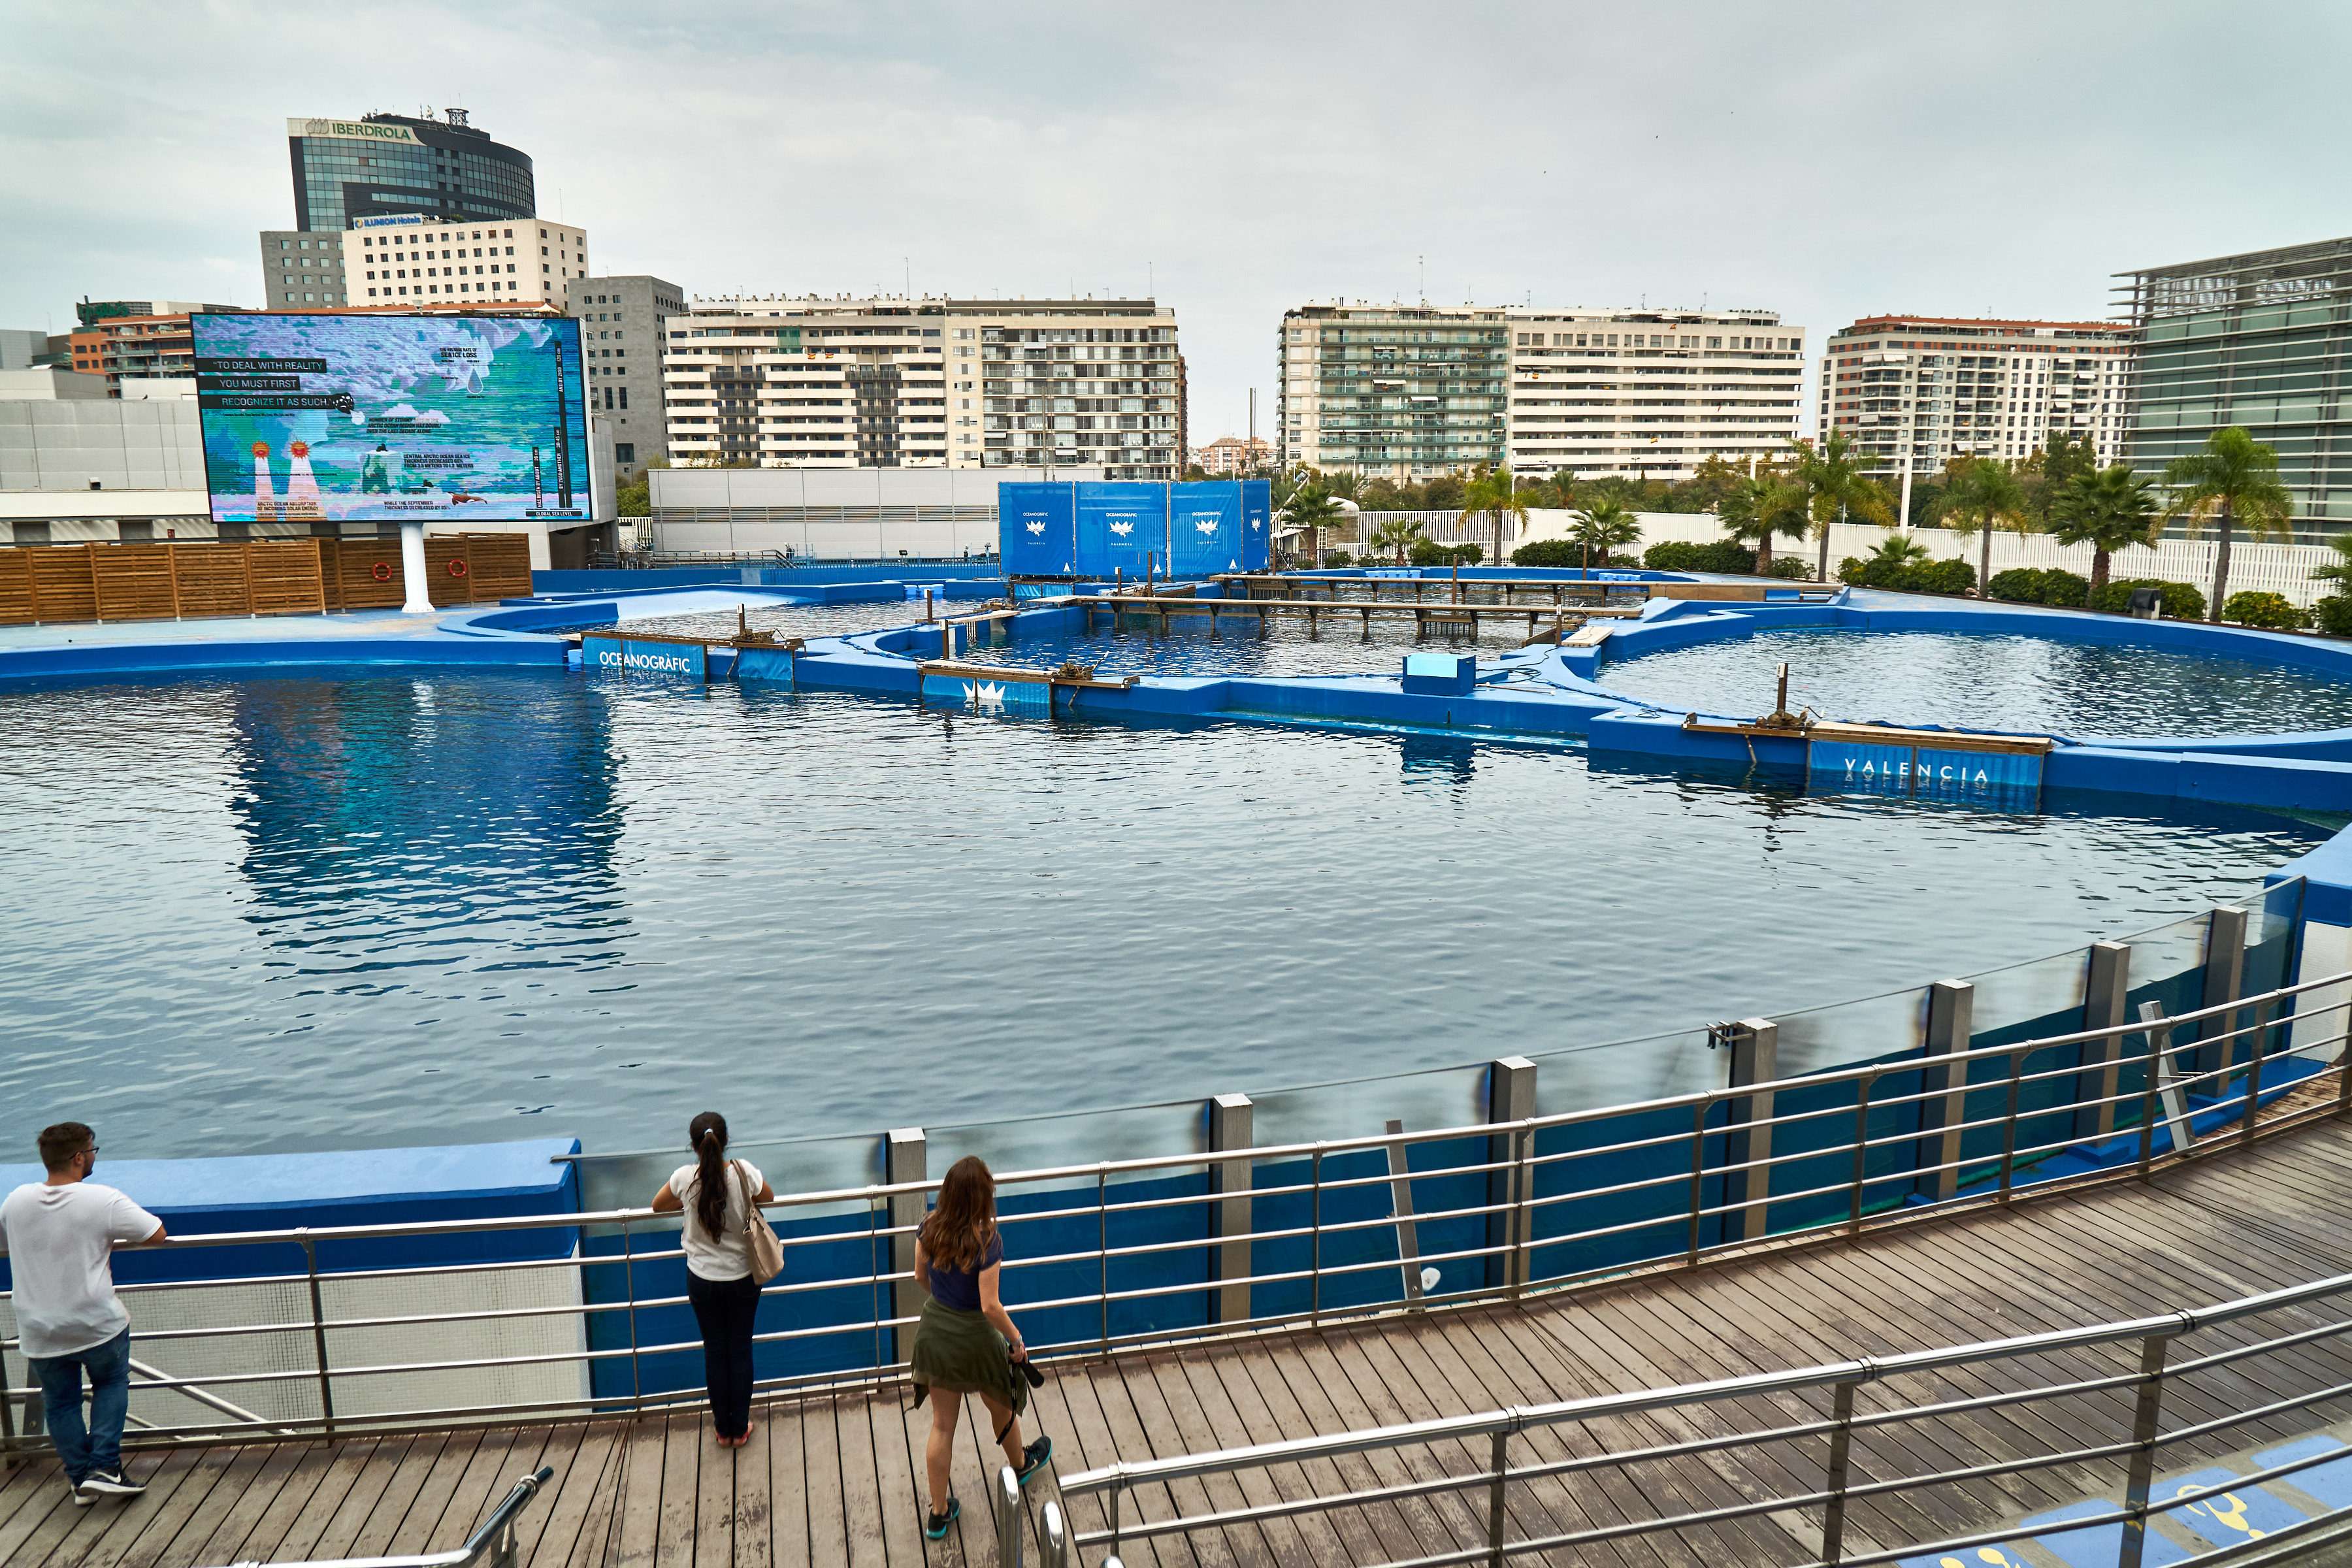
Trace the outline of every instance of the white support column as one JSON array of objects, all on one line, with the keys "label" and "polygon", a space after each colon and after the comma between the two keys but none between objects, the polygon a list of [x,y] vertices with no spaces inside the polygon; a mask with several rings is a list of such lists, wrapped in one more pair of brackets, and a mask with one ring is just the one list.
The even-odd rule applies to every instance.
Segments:
[{"label": "white support column", "polygon": [[401,548],[404,593],[403,614],[430,614],[435,608],[429,598],[424,538],[424,522],[418,520],[401,522]]}]

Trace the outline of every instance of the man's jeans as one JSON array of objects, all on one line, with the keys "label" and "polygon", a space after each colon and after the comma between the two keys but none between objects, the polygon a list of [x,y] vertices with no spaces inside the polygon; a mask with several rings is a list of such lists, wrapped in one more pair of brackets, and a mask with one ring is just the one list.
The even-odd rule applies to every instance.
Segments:
[{"label": "man's jeans", "polygon": [[[82,1352],[52,1358],[26,1358],[43,1390],[46,1423],[70,1482],[78,1486],[92,1471],[120,1472],[121,1443],[129,1408],[130,1335],[128,1329],[114,1338]],[[90,1418],[86,1427],[82,1409],[82,1378],[86,1370],[91,1388]]]}]

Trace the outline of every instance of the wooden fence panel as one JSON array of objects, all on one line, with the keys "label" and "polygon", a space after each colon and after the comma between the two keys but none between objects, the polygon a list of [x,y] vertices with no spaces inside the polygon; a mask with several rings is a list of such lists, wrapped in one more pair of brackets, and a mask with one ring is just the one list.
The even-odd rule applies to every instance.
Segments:
[{"label": "wooden fence panel", "polygon": [[27,625],[36,620],[32,597],[30,557],[33,552],[30,548],[0,548],[0,625]]},{"label": "wooden fence panel", "polygon": [[169,544],[95,544],[89,546],[98,617],[109,621],[172,618],[180,613]]},{"label": "wooden fence panel", "polygon": [[324,614],[326,606],[323,590],[320,541],[315,538],[252,542],[246,545],[255,614]]},{"label": "wooden fence panel", "polygon": [[474,603],[494,603],[503,599],[530,596],[531,591],[529,537],[520,534],[499,533],[464,535],[469,550],[469,573],[467,577]]},{"label": "wooden fence panel", "polygon": [[91,556],[89,547],[26,547],[31,564],[33,595],[37,618],[44,622],[89,621],[97,619],[97,604],[91,574]]},{"label": "wooden fence panel", "polygon": [[331,568],[328,574],[330,607],[341,610],[369,608],[396,608],[405,601],[399,542],[396,539],[348,539],[329,542]]},{"label": "wooden fence panel", "polygon": [[189,617],[247,615],[253,610],[245,545],[237,544],[182,543],[170,544],[173,568],[178,584],[182,615]]}]

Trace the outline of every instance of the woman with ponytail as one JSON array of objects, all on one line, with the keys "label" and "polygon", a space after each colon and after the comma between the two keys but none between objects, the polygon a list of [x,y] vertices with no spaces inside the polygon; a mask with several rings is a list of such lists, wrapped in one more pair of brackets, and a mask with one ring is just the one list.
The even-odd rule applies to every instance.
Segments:
[{"label": "woman with ponytail", "polygon": [[703,1337],[708,1394],[719,1445],[739,1447],[750,1437],[754,1321],[760,1295],[744,1235],[752,1205],[772,1202],[775,1195],[761,1172],[747,1162],[725,1159],[729,1133],[724,1117],[709,1111],[692,1119],[688,1142],[696,1162],[679,1167],[653,1198],[656,1212],[686,1212],[681,1236],[688,1270],[688,1298]]},{"label": "woman with ponytail", "polygon": [[1025,1344],[1000,1300],[999,1282],[1004,1248],[995,1223],[993,1176],[981,1159],[968,1155],[952,1164],[943,1181],[936,1205],[919,1230],[915,1268],[917,1279],[928,1290],[909,1355],[918,1406],[930,1396],[934,1418],[925,1454],[930,1508],[924,1528],[928,1540],[941,1540],[960,1512],[960,1502],[949,1489],[951,1445],[966,1393],[981,1396],[997,1440],[1023,1486],[1050,1459],[1053,1446],[1048,1436],[1023,1446],[1018,1421],[1031,1386],[1014,1364],[1026,1359]]}]

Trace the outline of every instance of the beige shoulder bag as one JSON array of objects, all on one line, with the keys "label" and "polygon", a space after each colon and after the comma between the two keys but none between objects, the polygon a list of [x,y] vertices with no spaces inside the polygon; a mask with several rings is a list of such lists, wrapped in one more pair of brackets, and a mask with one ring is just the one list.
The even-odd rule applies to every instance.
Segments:
[{"label": "beige shoulder bag", "polygon": [[780,1241],[759,1207],[740,1162],[730,1162],[742,1194],[746,1215],[743,1235],[747,1259],[754,1281],[763,1286],[782,1272],[784,1259]]}]

